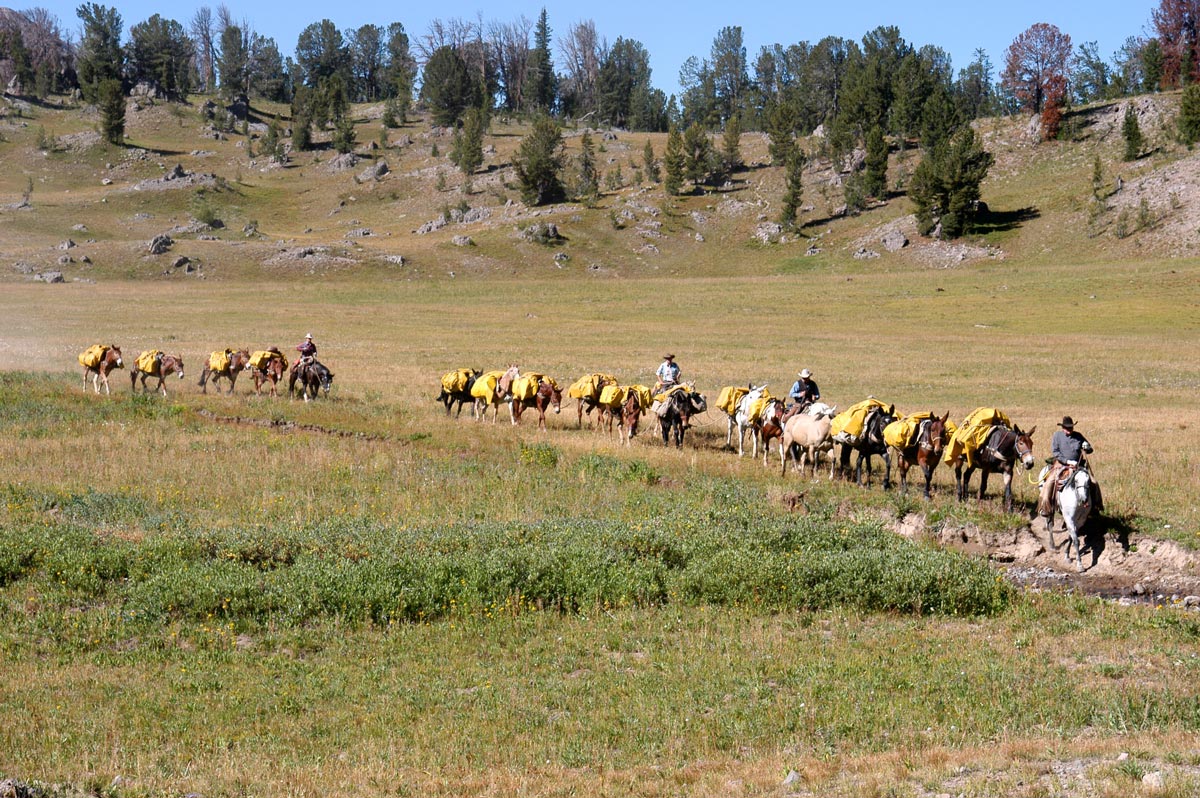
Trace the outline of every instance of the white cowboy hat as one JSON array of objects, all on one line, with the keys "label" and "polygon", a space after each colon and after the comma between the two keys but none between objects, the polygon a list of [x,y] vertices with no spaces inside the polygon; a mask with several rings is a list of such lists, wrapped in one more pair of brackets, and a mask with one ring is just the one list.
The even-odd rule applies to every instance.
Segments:
[{"label": "white cowboy hat", "polygon": [[311,333],[307,333],[305,337],[307,339],[312,339],[313,337]]},{"label": "white cowboy hat", "polygon": [[806,368],[799,372],[798,377],[806,379],[812,376],[812,372]]}]

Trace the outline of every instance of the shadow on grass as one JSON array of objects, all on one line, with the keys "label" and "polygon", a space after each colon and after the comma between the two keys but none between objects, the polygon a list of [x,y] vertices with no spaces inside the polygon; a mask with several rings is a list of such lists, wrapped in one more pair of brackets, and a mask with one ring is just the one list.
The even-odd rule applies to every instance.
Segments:
[{"label": "shadow on grass", "polygon": [[1018,228],[1023,224],[1040,217],[1040,211],[1032,206],[1008,211],[997,211],[989,209],[978,214],[972,222],[972,232],[985,235],[990,233],[1007,232]]}]

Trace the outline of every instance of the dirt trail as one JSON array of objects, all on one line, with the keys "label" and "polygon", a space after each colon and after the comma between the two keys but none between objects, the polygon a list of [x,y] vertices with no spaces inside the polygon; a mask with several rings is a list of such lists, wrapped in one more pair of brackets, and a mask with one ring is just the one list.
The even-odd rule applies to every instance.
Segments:
[{"label": "dirt trail", "polygon": [[1200,553],[1188,550],[1174,542],[1140,538],[1132,545],[1120,535],[1102,530],[1091,531],[1082,539],[1084,572],[1078,573],[1073,561],[1068,562],[1065,553],[1068,536],[1059,523],[1054,533],[1055,549],[1051,549],[1046,531],[1040,520],[1016,529],[1004,531],[985,531],[973,525],[930,528],[923,514],[914,513],[893,524],[895,532],[908,538],[929,537],[943,546],[986,558],[999,564],[1013,582],[1030,588],[1065,587],[1084,593],[1131,603],[1183,603],[1200,610]]}]

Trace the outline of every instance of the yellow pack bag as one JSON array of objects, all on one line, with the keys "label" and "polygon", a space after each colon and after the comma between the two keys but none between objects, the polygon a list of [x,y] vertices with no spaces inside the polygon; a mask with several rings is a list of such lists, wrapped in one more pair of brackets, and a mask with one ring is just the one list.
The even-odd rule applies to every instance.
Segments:
[{"label": "yellow pack bag", "polygon": [[158,374],[159,366],[157,358],[161,350],[148,350],[141,353],[136,360],[136,366],[139,371],[156,376]]},{"label": "yellow pack bag", "polygon": [[877,399],[870,398],[852,406],[835,416],[832,422],[830,433],[832,437],[843,434],[853,437],[861,436],[867,417],[872,409],[887,407]]},{"label": "yellow pack bag", "polygon": [[912,446],[919,430],[921,422],[932,419],[933,415],[929,410],[910,414],[893,422],[885,427],[883,433],[885,441],[888,445],[902,450]]},{"label": "yellow pack bag", "polygon": [[617,383],[616,378],[610,374],[596,372],[583,376],[570,385],[568,391],[568,396],[577,399],[594,401],[598,400],[602,389],[605,385]]},{"label": "yellow pack bag", "polygon": [[83,352],[79,354],[78,358],[80,365],[93,369],[97,368],[107,352],[109,347],[99,344],[94,344]]},{"label": "yellow pack bag", "polygon": [[627,389],[617,385],[607,385],[601,391],[598,403],[602,406],[612,408],[620,407],[624,403],[627,391]]},{"label": "yellow pack bag", "polygon": [[208,363],[209,371],[218,372],[225,372],[230,366],[230,358],[225,350],[219,350],[211,353]]},{"label": "yellow pack bag", "polygon": [[647,410],[653,402],[653,396],[652,391],[648,386],[640,385],[626,386],[627,395],[631,394],[636,396],[641,410]]},{"label": "yellow pack bag", "polygon": [[749,392],[748,388],[741,386],[725,386],[721,390],[718,396],[717,407],[728,415],[735,415],[738,406],[745,395]]},{"label": "yellow pack bag", "polygon": [[465,369],[461,368],[444,374],[441,379],[442,388],[449,393],[459,393],[465,390],[468,383],[474,372],[470,369]]},{"label": "yellow pack bag", "polygon": [[764,390],[762,396],[750,402],[747,411],[748,418],[751,422],[756,423],[760,420],[764,411],[773,398],[768,392]]},{"label": "yellow pack bag", "polygon": [[493,370],[485,373],[477,377],[471,389],[471,397],[482,399],[489,403],[493,402],[496,393],[498,382],[505,372],[500,370]]},{"label": "yellow pack bag", "polygon": [[288,363],[285,357],[281,353],[268,350],[260,350],[252,353],[250,357],[250,365],[255,368],[261,370],[265,370],[272,359],[277,358],[281,361],[284,369],[288,368]]},{"label": "yellow pack bag", "polygon": [[545,375],[534,373],[529,373],[517,377],[513,382],[511,388],[511,392],[514,400],[520,401],[524,401],[532,399],[536,396],[539,386],[539,382],[546,378]]},{"label": "yellow pack bag", "polygon": [[953,434],[946,447],[942,460],[948,464],[955,464],[964,458],[969,466],[975,466],[975,452],[984,445],[994,426],[1001,425],[1011,427],[1012,423],[1007,415],[995,408],[980,407],[971,412]]}]

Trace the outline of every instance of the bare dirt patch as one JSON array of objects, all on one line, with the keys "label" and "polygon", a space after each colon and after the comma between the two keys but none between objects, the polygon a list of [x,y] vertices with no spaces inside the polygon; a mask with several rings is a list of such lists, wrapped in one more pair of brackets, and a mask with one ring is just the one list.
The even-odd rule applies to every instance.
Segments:
[{"label": "bare dirt patch", "polygon": [[1084,571],[1078,573],[1073,561],[1068,562],[1065,553],[1068,536],[1058,520],[1053,536],[1055,547],[1051,547],[1048,534],[1040,519],[1018,528],[999,531],[985,530],[975,525],[929,525],[924,514],[912,513],[891,525],[897,533],[907,538],[928,537],[940,545],[987,558],[998,565],[1015,584],[1031,588],[1063,587],[1087,594],[1133,603],[1177,603],[1198,610],[1197,602],[1186,599],[1200,595],[1200,555],[1173,542],[1142,539],[1130,544],[1126,534],[1101,524],[1093,524],[1082,539]]}]

